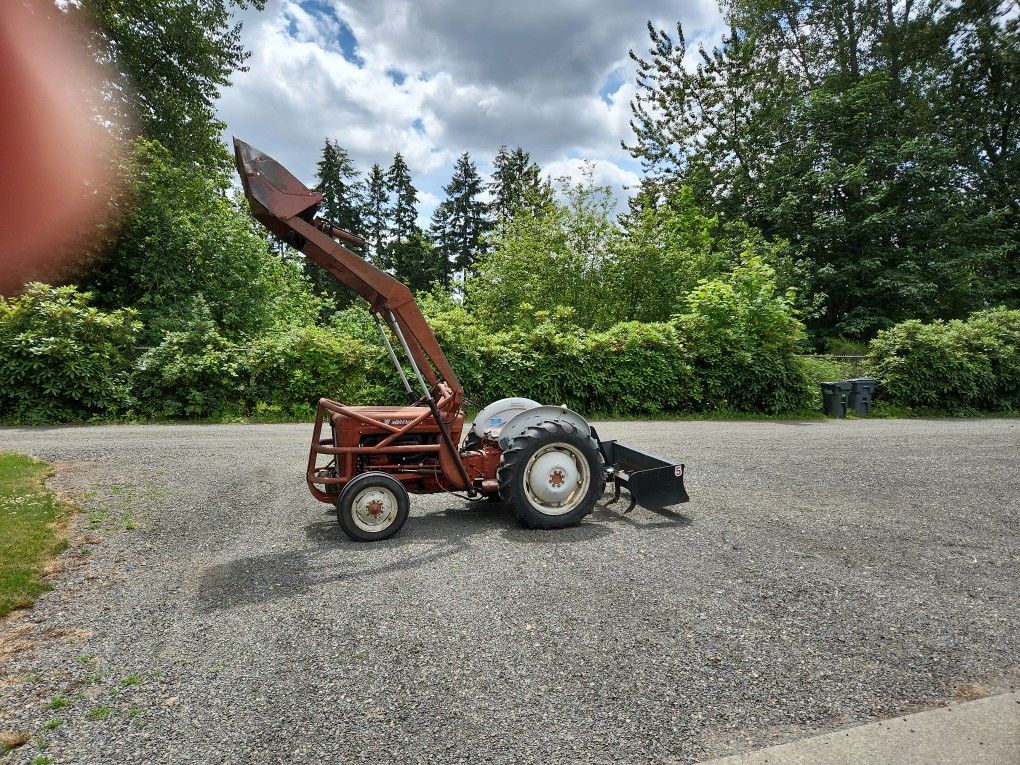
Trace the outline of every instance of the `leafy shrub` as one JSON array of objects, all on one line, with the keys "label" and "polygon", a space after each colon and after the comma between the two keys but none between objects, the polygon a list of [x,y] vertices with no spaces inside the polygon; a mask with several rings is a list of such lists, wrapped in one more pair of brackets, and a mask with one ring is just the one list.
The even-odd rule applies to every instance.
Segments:
[{"label": "leafy shrub", "polygon": [[89,305],[91,295],[71,287],[55,287],[32,282],[20,297],[0,300],[0,417],[26,423],[78,421],[92,416],[110,416],[126,411],[131,403],[129,377],[136,338],[141,326],[132,310],[123,309],[105,313]]},{"label": "leafy shrub", "polygon": [[311,326],[262,336],[240,343],[230,342],[219,334],[210,315],[200,310],[187,329],[167,334],[161,344],[139,358],[134,382],[140,412],[155,417],[212,417],[262,415],[309,416],[313,410],[313,401],[324,395],[348,403],[366,403],[366,370],[372,368],[372,355],[365,343],[327,328]]},{"label": "leafy shrub", "polygon": [[351,404],[378,402],[365,400],[366,370],[369,366],[370,351],[362,341],[315,326],[296,329],[286,334],[270,335],[256,339],[239,353],[235,371],[241,382],[241,399],[247,412],[257,412],[260,406],[274,408],[293,416],[310,414],[317,398],[325,397]]},{"label": "leafy shrub", "polygon": [[[776,294],[772,269],[753,256],[724,278],[703,282],[691,294],[686,312],[665,323],[622,322],[597,331],[577,325],[573,308],[529,309],[513,327],[495,331],[445,295],[424,296],[421,307],[472,401],[479,405],[507,396],[526,396],[547,404],[563,404],[587,414],[642,414],[679,413],[722,409],[775,412],[800,408],[810,399],[804,369],[793,356],[802,329],[785,296]],[[225,334],[215,310],[199,292],[175,308],[179,325],[137,359],[130,381],[135,414],[159,418],[197,418],[244,416],[308,417],[312,400],[324,395],[348,403],[403,403],[406,398],[367,310],[353,307],[336,314],[327,326],[279,326],[251,337],[235,339]],[[96,385],[120,381],[107,406],[68,404],[64,408],[35,414],[35,420],[68,420],[87,412],[102,414],[125,411],[132,402],[128,392],[129,351],[138,328],[129,311],[106,315],[90,307],[87,314],[102,327],[126,322],[129,329],[116,353],[106,347],[101,355],[121,371],[101,375]],[[72,289],[39,288],[78,301],[76,310],[85,311],[83,297]],[[15,322],[6,320],[4,337],[15,337]],[[61,325],[42,336],[71,331]],[[11,413],[21,420],[27,416],[24,407]]]},{"label": "leafy shrub", "polygon": [[792,308],[793,294],[778,294],[775,284],[775,271],[756,256],[750,256],[731,273],[717,279],[702,282],[688,296],[688,310],[673,319],[687,348],[696,379],[700,382],[702,408],[774,413],[801,408],[809,401],[804,370],[793,355],[803,335],[803,327]]},{"label": "leafy shrub", "polygon": [[616,325],[605,332],[591,335],[587,343],[587,362],[583,371],[588,377],[591,400],[587,411],[606,413],[654,414],[692,411],[699,408],[703,394],[701,383],[695,376],[688,350],[674,324],[626,322]]},{"label": "leafy shrub", "polygon": [[170,152],[156,141],[138,140],[122,172],[129,192],[121,202],[119,225],[101,255],[96,255],[83,276],[102,306],[135,307],[143,323],[143,340],[148,344],[159,344],[167,332],[186,331],[192,299],[200,295],[219,332],[231,341],[268,332],[281,325],[295,326],[314,322],[321,310],[321,301],[314,297],[297,264],[271,253],[263,231],[246,210],[239,208],[226,192],[232,182],[231,175],[178,164]]},{"label": "leafy shrub", "polygon": [[928,324],[915,320],[906,321],[880,333],[871,343],[869,361],[881,383],[878,393],[883,399],[899,406],[940,409],[959,414],[980,410],[1007,410],[1020,408],[1020,311],[1000,308],[972,314],[967,320],[939,321]]},{"label": "leafy shrub", "polygon": [[437,314],[428,310],[430,322],[450,362],[472,400],[480,405],[507,396],[522,396],[550,404],[562,404],[586,413],[657,413],[687,409],[696,399],[696,386],[674,327],[669,324],[621,323],[603,332],[587,332],[572,323],[572,310],[561,307],[553,312],[535,310],[511,330],[490,332],[460,306],[452,306]]},{"label": "leafy shrub", "polygon": [[575,325],[572,308],[532,311],[507,330],[490,331],[476,317],[451,301],[433,296],[423,301],[423,308],[450,361],[472,399],[481,404],[506,396],[525,396],[545,403],[564,404],[585,413],[644,414],[691,412],[721,409],[776,412],[802,408],[812,400],[804,367],[793,355],[804,331],[791,306],[792,295],[777,294],[774,271],[759,258],[749,255],[733,272],[720,279],[702,282],[690,296],[688,311],[664,323],[620,322],[603,331],[590,331]]},{"label": "leafy shrub", "polygon": [[200,298],[193,301],[191,317],[183,329],[167,333],[160,344],[144,353],[138,360],[133,382],[139,413],[160,418],[221,416],[228,414],[240,414],[241,407],[237,379],[237,347],[220,334],[208,308]]}]

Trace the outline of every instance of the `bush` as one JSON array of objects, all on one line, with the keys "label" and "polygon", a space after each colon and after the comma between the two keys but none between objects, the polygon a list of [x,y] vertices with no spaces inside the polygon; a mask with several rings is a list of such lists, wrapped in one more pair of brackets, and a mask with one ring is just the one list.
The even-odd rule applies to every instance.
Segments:
[{"label": "bush", "polygon": [[1020,407],[1020,311],[1000,308],[972,314],[967,320],[939,321],[928,324],[915,320],[906,321],[879,333],[870,346],[869,362],[881,384],[878,393],[883,399],[900,406],[938,409],[961,415],[977,411],[1014,410]]},{"label": "bush", "polygon": [[284,333],[266,335],[241,343],[232,343],[219,334],[210,316],[200,314],[185,330],[167,334],[162,343],[139,358],[134,382],[140,413],[160,418],[191,417],[260,416],[310,417],[314,409],[314,400],[324,396],[348,403],[366,403],[366,370],[371,368],[372,353],[362,341],[315,326],[292,329]]},{"label": "bush", "polygon": [[146,416],[161,418],[208,417],[241,413],[236,357],[237,347],[220,334],[205,303],[197,299],[193,308],[194,314],[182,330],[167,333],[160,344],[143,354],[138,361],[133,380],[138,412]]},{"label": "bush", "polygon": [[791,306],[792,295],[777,294],[773,270],[756,257],[748,255],[740,266],[721,279],[702,282],[690,296],[687,312],[666,323],[623,322],[602,331],[590,331],[575,325],[571,308],[533,311],[521,317],[513,328],[492,332],[462,307],[434,295],[423,300],[424,311],[470,398],[480,405],[505,396],[525,396],[548,404],[564,404],[586,414],[658,414],[720,410],[777,412],[801,409],[813,401],[804,367],[793,355],[804,331]]},{"label": "bush", "polygon": [[55,287],[32,282],[20,297],[0,300],[0,417],[22,423],[71,422],[94,416],[110,416],[125,412],[131,404],[129,377],[137,335],[141,327],[132,310],[121,309],[105,313],[89,305],[91,295],[71,287]]},{"label": "bush", "polygon": [[702,282],[687,296],[688,310],[673,319],[687,348],[696,379],[700,382],[702,410],[725,409],[737,411],[775,413],[803,408],[810,400],[803,366],[798,363],[794,354],[803,335],[803,326],[796,316],[792,306],[794,294],[778,294],[775,284],[775,271],[758,257],[750,256],[732,272],[718,279]]},{"label": "bush", "polygon": [[694,411],[700,407],[703,395],[702,386],[695,376],[689,353],[675,325],[668,323],[648,323],[629,322],[616,325],[605,332],[588,337],[588,362],[583,372],[588,376],[591,393],[590,411],[605,413],[653,414]]},{"label": "bush", "polygon": [[[282,325],[252,337],[233,339],[223,330],[215,310],[199,292],[176,307],[179,329],[164,334],[159,344],[138,357],[129,379],[134,338],[140,327],[129,310],[106,314],[85,306],[86,297],[72,288],[38,287],[4,307],[5,373],[14,384],[5,387],[4,395],[21,395],[20,404],[4,406],[11,418],[36,421],[68,421],[89,414],[109,415],[129,411],[153,418],[309,417],[313,400],[323,395],[347,403],[404,403],[407,399],[366,310],[353,307],[336,314],[327,327]],[[804,368],[793,356],[802,329],[785,296],[776,294],[772,270],[753,256],[721,280],[703,281],[691,294],[686,312],[665,323],[622,322],[599,331],[577,326],[573,309],[529,310],[513,327],[495,331],[445,295],[423,297],[422,308],[473,403],[480,405],[508,396],[526,396],[547,404],[563,404],[586,414],[647,415],[718,410],[779,412],[802,408],[810,400]],[[49,363],[69,379],[48,385],[84,396],[35,412],[31,372],[40,361],[30,353],[19,367],[16,339],[31,349],[62,349]],[[19,329],[27,314],[35,318],[31,336]],[[90,376],[84,385],[72,378],[84,363]]]},{"label": "bush", "polygon": [[247,412],[257,414],[263,411],[279,411],[295,417],[310,415],[318,398],[325,397],[351,404],[379,402],[366,399],[366,373],[371,355],[367,346],[359,340],[314,326],[294,330],[289,333],[258,338],[239,354],[235,373],[240,378],[242,403]]},{"label": "bush", "polygon": [[280,325],[297,326],[314,322],[320,313],[322,302],[314,297],[296,262],[273,255],[258,223],[226,194],[233,180],[230,175],[178,164],[167,150],[156,141],[137,140],[131,157],[122,170],[129,194],[121,201],[119,225],[101,253],[95,254],[83,277],[101,305],[135,308],[144,324],[143,339],[149,346],[159,344],[167,333],[186,330],[192,301],[198,295],[206,303],[209,315],[222,335],[234,341],[275,330]]}]

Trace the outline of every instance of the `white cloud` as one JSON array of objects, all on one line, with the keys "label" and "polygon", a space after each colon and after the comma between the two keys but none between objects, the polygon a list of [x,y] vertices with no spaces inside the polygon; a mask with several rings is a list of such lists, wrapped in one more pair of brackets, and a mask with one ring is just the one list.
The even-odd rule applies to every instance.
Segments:
[{"label": "white cloud", "polygon": [[420,192],[422,223],[426,223],[446,184],[456,155],[469,150],[483,172],[489,171],[492,156],[500,144],[523,145],[549,174],[575,174],[584,158],[594,161],[598,180],[613,186],[622,201],[625,187],[638,183],[637,165],[620,146],[621,139],[630,141],[629,104],[635,92],[629,48],[642,53],[649,47],[645,23],[650,17],[657,26],[672,29],[679,12],[690,37],[717,37],[721,24],[714,0],[697,0],[679,7],[665,0],[643,0],[626,4],[608,0],[574,1],[520,0],[508,5],[459,0],[270,0],[264,13],[242,12],[244,45],[252,52],[248,72],[238,73],[222,95],[218,110],[228,130],[277,158],[301,177],[310,180],[324,139],[337,139],[363,169],[375,161],[387,167],[397,150],[405,156]]}]

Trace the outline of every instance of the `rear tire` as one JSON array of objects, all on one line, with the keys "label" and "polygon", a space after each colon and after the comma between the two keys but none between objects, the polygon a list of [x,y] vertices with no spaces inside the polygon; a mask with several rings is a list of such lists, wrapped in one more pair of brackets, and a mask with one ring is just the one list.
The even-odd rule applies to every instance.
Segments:
[{"label": "rear tire", "polygon": [[383,540],[396,534],[406,521],[409,513],[409,496],[403,485],[391,476],[379,471],[360,474],[344,485],[337,500],[337,515],[338,521],[345,534],[353,540],[366,542]]},{"label": "rear tire", "polygon": [[605,487],[604,461],[594,439],[568,422],[547,421],[528,428],[504,451],[497,474],[501,498],[510,505],[519,522],[528,528],[557,529],[575,525],[592,512]]}]

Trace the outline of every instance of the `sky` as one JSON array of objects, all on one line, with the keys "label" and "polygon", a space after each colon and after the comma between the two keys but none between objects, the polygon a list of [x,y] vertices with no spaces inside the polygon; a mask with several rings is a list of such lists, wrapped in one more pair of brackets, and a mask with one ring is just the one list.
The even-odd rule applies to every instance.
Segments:
[{"label": "sky", "polygon": [[671,30],[682,21],[692,60],[699,42],[709,46],[721,35],[722,23],[715,0],[630,0],[517,0],[507,3],[460,0],[269,0],[264,11],[241,11],[243,44],[251,53],[247,71],[236,73],[221,95],[217,111],[227,126],[224,137],[237,136],[276,158],[310,185],[324,140],[337,140],[363,171],[375,161],[387,168],[398,150],[404,155],[419,191],[419,219],[424,227],[442,196],[457,156],[468,150],[486,179],[499,145],[522,145],[548,176],[579,178],[585,161],[593,163],[596,182],[612,186],[620,205],[640,178],[641,167],[619,144],[632,139],[629,104],[635,92],[634,68],[627,51],[644,54],[649,46],[646,22]]}]

